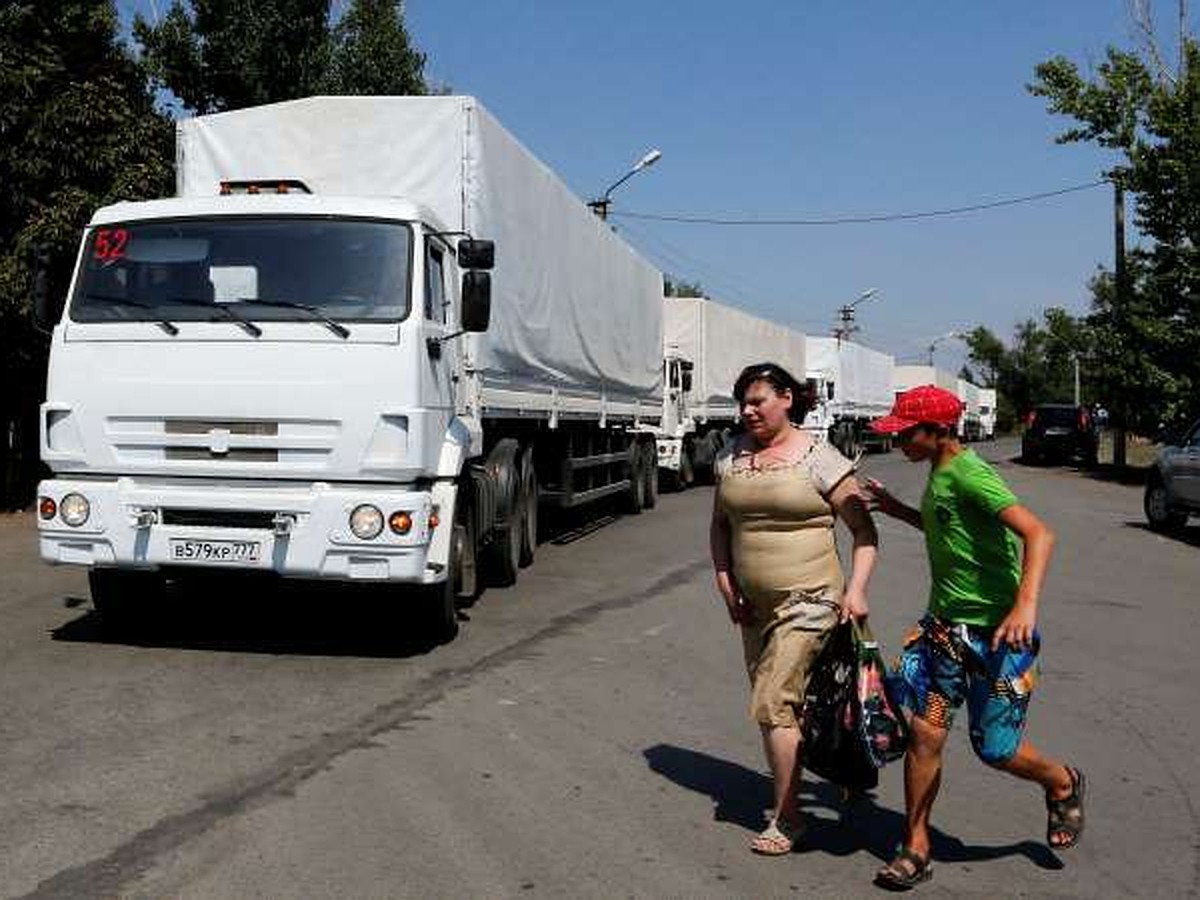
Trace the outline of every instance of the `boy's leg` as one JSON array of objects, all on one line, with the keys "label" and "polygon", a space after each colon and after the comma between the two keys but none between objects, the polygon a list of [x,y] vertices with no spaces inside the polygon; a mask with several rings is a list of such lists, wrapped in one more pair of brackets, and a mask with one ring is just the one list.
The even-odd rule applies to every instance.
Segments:
[{"label": "boy's leg", "polygon": [[[1050,801],[1062,801],[1072,797],[1078,785],[1071,771],[1063,762],[1043,755],[1023,735],[1030,694],[1035,680],[1034,667],[1035,651],[1000,648],[986,663],[986,672],[972,673],[968,690],[968,708],[972,746],[979,757],[987,764],[1022,779],[1040,784]],[[1078,835],[1051,827],[1048,840],[1052,847],[1068,846]],[[1082,825],[1082,808],[1075,813]]]},{"label": "boy's leg", "polygon": [[947,729],[931,724],[918,716],[912,716],[910,742],[906,753],[904,773],[905,778],[906,823],[904,845],[924,859],[928,859],[930,854],[929,824],[932,807],[940,787],[942,771],[942,754],[948,733]]}]

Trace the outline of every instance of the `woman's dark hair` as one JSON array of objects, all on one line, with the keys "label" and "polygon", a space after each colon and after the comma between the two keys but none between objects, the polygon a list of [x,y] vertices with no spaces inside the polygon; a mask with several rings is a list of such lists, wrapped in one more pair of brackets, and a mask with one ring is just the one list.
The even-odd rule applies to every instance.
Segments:
[{"label": "woman's dark hair", "polygon": [[780,395],[789,390],[792,397],[792,405],[789,411],[789,419],[796,424],[801,424],[813,405],[814,398],[808,385],[799,381],[788,371],[776,363],[767,362],[748,366],[739,375],[734,385],[733,395],[740,406],[744,401],[746,392],[751,385],[759,381],[766,381]]}]

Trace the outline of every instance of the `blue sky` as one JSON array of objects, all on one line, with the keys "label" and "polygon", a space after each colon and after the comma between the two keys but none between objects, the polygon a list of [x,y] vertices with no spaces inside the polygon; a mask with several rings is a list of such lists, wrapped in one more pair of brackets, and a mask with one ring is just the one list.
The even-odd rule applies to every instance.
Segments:
[{"label": "blue sky", "polygon": [[[618,190],[614,210],[788,218],[900,212],[963,205],[1092,181],[1110,161],[1090,146],[1056,146],[1052,138],[1065,126],[1024,90],[1038,62],[1060,53],[1084,64],[1101,58],[1107,44],[1132,44],[1125,0],[1016,0],[1004,3],[910,2],[772,3],[503,0],[458,4],[435,0],[408,0],[409,32],[428,55],[427,76],[477,97],[582,197],[599,193],[648,148],[662,148],[663,160]],[[1102,187],[1038,203],[948,219],[818,228],[723,228],[613,219],[620,232],[663,270],[704,284],[712,296],[813,333],[828,333],[836,307],[874,286],[879,295],[859,308],[862,340],[902,357],[922,356],[931,336],[983,323],[1007,339],[1015,323],[1054,305],[1085,312],[1088,278],[1112,257],[1111,193]],[[948,342],[938,354],[939,364],[956,367],[961,357]]]}]

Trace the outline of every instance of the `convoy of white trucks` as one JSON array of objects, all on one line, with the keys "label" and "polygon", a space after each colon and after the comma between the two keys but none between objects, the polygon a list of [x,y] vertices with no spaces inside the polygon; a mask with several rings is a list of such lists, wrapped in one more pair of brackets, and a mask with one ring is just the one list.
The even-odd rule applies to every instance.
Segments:
[{"label": "convoy of white trucks", "polygon": [[538,549],[539,511],[616,497],[633,514],[655,505],[660,477],[682,488],[710,467],[738,416],[729,388],[744,365],[769,359],[811,379],[820,399],[807,425],[852,453],[863,445],[867,421],[890,406],[895,368],[889,356],[846,342],[832,345],[703,298],[663,298],[663,278],[471,97],[306,99],[182,120],[177,124],[177,197],[101,208],[86,228],[65,306],[42,294],[36,298],[39,319],[53,332],[42,422],[42,457],[54,474],[39,489],[39,540],[44,560],[88,566],[93,600],[107,623],[135,620],[170,582],[208,567],[297,578],[390,583],[435,641],[449,640],[458,630],[457,606],[487,583],[511,584]]}]

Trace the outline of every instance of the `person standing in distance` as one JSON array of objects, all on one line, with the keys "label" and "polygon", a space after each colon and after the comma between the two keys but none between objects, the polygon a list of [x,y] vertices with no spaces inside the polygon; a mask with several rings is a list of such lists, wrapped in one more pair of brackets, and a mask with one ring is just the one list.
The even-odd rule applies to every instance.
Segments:
[{"label": "person standing in distance", "polygon": [[896,679],[904,705],[913,712],[911,738],[905,761],[906,830],[897,856],[875,875],[878,886],[904,891],[931,878],[929,819],[941,783],[942,752],[955,709],[966,700],[972,748],[984,763],[1043,787],[1048,814],[1047,841],[1052,850],[1074,847],[1083,831],[1085,778],[1079,770],[1042,755],[1023,735],[1027,709],[1036,676],[1040,639],[1036,626],[1039,598],[1055,540],[1051,530],[1019,501],[991,465],[960,445],[954,434],[963,406],[955,394],[931,385],[911,389],[898,396],[891,414],[871,424],[878,433],[897,435],[899,445],[909,461],[930,463],[928,482],[919,509],[905,505],[876,480],[866,481],[864,495],[876,510],[923,530],[931,569],[929,610],[906,642]]}]

